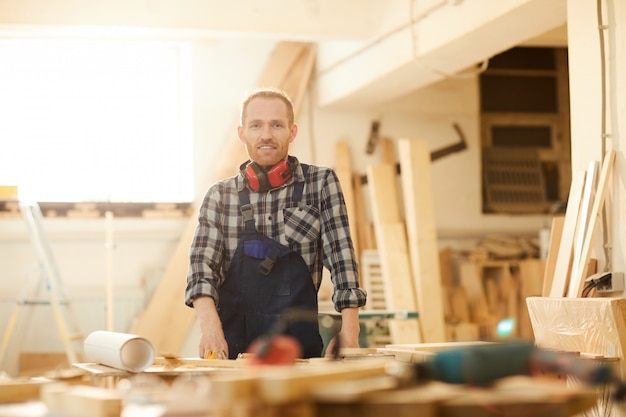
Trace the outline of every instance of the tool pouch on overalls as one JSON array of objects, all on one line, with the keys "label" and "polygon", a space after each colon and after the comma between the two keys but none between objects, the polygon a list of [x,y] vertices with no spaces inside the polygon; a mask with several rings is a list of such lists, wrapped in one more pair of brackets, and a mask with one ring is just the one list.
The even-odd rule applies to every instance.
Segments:
[{"label": "tool pouch on overalls", "polygon": [[254,227],[252,209],[250,204],[242,205],[241,210],[245,224],[245,228],[244,235],[249,235],[251,236],[243,241],[244,247],[244,255],[261,260],[257,268],[258,272],[264,275],[268,275],[271,271],[279,257],[283,256],[289,252],[285,247],[270,239],[258,233]]}]

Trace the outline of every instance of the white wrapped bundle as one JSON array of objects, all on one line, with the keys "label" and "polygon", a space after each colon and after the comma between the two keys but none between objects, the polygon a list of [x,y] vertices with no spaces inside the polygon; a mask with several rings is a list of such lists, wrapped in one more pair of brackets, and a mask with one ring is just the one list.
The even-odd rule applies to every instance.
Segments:
[{"label": "white wrapped bundle", "polygon": [[118,369],[124,370],[137,373],[143,371],[153,364],[155,355],[154,346],[146,339],[137,335],[106,331],[95,331],[88,335],[84,342],[84,354],[92,361]]}]

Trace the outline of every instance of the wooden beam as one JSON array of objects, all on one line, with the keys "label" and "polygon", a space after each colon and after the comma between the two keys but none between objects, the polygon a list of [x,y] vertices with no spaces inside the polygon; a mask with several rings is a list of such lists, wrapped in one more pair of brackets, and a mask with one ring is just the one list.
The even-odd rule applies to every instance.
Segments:
[{"label": "wooden beam", "polygon": [[443,293],[439,259],[438,241],[434,210],[432,187],[430,152],[426,141],[402,139],[398,141],[399,156],[402,175],[401,179],[404,195],[405,218],[409,245],[410,263],[412,267],[413,287],[415,292],[422,330],[422,341],[427,342],[445,342],[445,324],[443,302]]},{"label": "wooden beam", "polygon": [[354,177],[352,167],[350,148],[348,143],[344,141],[338,141],[336,144],[336,158],[335,169],[340,182],[346,204],[350,228],[350,232],[352,239],[356,256],[360,261],[360,243],[356,208],[355,191],[353,185]]},{"label": "wooden beam", "polygon": [[[128,332],[142,336],[151,341],[158,353],[178,354],[188,335],[189,330],[195,319],[194,311],[184,304],[185,277],[188,269],[188,254],[197,224],[197,218],[194,214],[185,227],[165,270],[159,284],[144,310],[138,316]],[[257,82],[257,87],[276,87],[284,89],[294,101],[294,111],[297,117],[300,112],[302,100],[312,73],[316,52],[315,47],[307,43],[291,42],[279,42],[269,57],[268,63]],[[238,165],[247,159],[246,151],[237,138],[236,133],[236,125],[232,127],[233,136],[228,140],[214,169],[209,183],[234,175],[237,171]]]}]

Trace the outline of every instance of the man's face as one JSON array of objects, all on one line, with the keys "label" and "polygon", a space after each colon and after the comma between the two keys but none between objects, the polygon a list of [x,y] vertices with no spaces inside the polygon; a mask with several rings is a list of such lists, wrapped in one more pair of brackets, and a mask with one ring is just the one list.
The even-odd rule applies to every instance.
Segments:
[{"label": "man's face", "polygon": [[240,141],[245,144],[250,159],[261,166],[272,166],[287,157],[290,143],[295,139],[297,132],[297,124],[289,125],[286,105],[279,98],[267,98],[257,97],[248,103],[243,124],[237,128]]}]

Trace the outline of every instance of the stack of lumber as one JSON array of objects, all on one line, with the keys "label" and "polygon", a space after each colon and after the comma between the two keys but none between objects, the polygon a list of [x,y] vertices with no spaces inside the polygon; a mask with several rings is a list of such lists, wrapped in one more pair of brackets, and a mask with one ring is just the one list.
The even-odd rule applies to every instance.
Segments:
[{"label": "stack of lumber", "polygon": [[[391,140],[383,139],[380,144],[383,162],[366,167],[366,185],[352,172],[349,146],[342,142],[338,143],[336,148],[338,172],[346,200],[351,226],[351,232],[356,243],[357,253],[366,265],[370,265],[371,249],[376,249],[384,299],[384,306],[374,292],[366,308],[419,313],[419,319],[393,319],[388,322],[393,343],[445,342],[444,309],[430,173],[430,153],[427,141],[403,139],[397,140],[397,153]],[[368,195],[372,214],[372,227],[370,228],[362,210],[356,210],[362,205],[357,196]],[[363,276],[365,289],[373,289],[377,284],[369,276]],[[402,173],[399,178],[394,154],[400,155],[400,166]]]},{"label": "stack of lumber", "polygon": [[459,275],[460,285],[447,288],[449,296],[447,321],[450,340],[458,341],[467,340],[492,340],[506,338],[519,338],[532,341],[533,336],[529,315],[525,301],[527,297],[541,295],[545,263],[538,259],[506,260],[466,260],[459,265]]},{"label": "stack of lumber", "polygon": [[[507,318],[514,324],[505,336],[533,339],[525,297],[541,295],[545,265],[535,257],[538,251],[530,251],[510,238],[485,239],[475,251],[457,265],[450,249],[440,251],[438,246],[430,174],[431,156],[426,141],[401,139],[396,143],[383,137],[379,143],[382,163],[367,166],[365,181],[359,180],[352,171],[348,145],[340,142],[336,147],[338,171],[347,202],[353,234],[357,238],[361,264],[362,285],[368,292],[367,310],[418,311],[419,320],[390,320],[388,338],[384,333],[370,338],[377,347],[384,343],[408,343],[481,340],[491,340],[504,337],[497,332],[498,324]],[[372,226],[356,208],[361,204],[351,200],[362,194],[369,196],[368,204],[372,212]],[[400,163],[396,164],[395,154],[399,155]],[[368,329],[373,333],[379,329]]]},{"label": "stack of lumber", "polygon": [[[603,210],[610,185],[615,158],[615,151],[611,150],[606,153],[602,163],[601,172],[597,174],[600,164],[596,161],[592,161],[586,171],[575,172],[572,179],[565,217],[562,221],[555,219],[552,227],[546,278],[546,293],[551,297],[563,297],[576,298],[582,295],[585,279],[594,272],[594,260],[592,259],[593,245],[597,243],[600,219],[603,214]],[[605,234],[610,232],[604,229]]]}]

